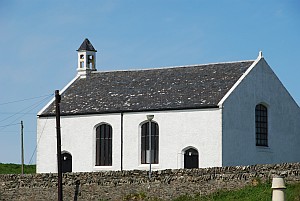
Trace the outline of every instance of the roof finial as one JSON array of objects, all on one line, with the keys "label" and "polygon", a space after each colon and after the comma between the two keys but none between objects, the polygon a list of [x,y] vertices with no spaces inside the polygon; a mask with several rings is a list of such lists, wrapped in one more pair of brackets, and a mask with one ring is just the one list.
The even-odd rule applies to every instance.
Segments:
[{"label": "roof finial", "polygon": [[259,51],[259,56],[257,57],[262,58],[263,58],[263,54],[262,51]]}]

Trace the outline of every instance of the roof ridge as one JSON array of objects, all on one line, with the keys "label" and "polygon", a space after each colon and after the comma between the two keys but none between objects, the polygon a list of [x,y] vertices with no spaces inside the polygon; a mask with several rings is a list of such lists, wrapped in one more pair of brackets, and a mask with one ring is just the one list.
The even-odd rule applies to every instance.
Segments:
[{"label": "roof ridge", "polygon": [[253,62],[256,60],[242,60],[244,61],[240,61],[222,62],[211,63],[203,64],[195,64],[187,65],[169,66],[163,66],[151,68],[147,68],[131,69],[123,69],[125,70],[120,69],[103,71],[94,71],[91,73],[95,74],[100,73],[117,72],[125,72],[142,71],[158,70],[162,69],[161,70],[165,69],[182,68],[204,66],[212,65],[223,64],[238,63],[249,62]]}]

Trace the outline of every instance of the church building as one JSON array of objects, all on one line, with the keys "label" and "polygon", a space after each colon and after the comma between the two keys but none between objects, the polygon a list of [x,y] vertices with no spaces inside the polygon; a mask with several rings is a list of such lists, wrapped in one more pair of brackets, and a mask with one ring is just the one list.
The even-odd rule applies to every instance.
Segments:
[{"label": "church building", "polygon": [[[272,70],[264,58],[261,51],[255,60],[169,67],[136,70],[102,71],[96,68],[96,50],[87,38],[77,50],[78,54],[77,76],[61,90],[61,143],[63,172],[85,172],[115,170],[149,170],[151,165],[151,170],[190,168],[232,166],[292,162],[300,162],[300,108]],[[53,99],[38,113],[37,122],[37,173],[57,172],[56,133],[55,104]]]}]

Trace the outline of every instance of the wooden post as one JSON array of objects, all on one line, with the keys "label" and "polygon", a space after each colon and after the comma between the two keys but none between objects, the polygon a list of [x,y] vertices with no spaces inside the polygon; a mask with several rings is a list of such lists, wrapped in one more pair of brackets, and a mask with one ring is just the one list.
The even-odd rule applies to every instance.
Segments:
[{"label": "wooden post", "polygon": [[23,125],[23,121],[21,121],[21,173],[23,176],[24,172],[24,149],[23,134],[24,127]]},{"label": "wooden post", "polygon": [[62,163],[61,156],[61,138],[60,121],[60,105],[61,97],[59,94],[59,90],[56,90],[55,93],[55,99],[56,117],[56,123],[57,141],[57,156],[58,174],[58,201],[62,201],[63,200],[63,196],[62,179],[62,166],[61,161]]}]

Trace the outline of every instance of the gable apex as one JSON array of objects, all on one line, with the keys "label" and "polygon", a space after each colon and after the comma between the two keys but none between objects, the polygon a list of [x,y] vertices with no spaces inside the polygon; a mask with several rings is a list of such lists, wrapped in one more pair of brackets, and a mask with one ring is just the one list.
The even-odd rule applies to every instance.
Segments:
[{"label": "gable apex", "polygon": [[251,71],[261,60],[265,60],[264,59],[262,52],[263,51],[259,51],[258,57],[257,58],[250,66],[235,83],[228,91],[223,97],[217,105],[221,108],[222,108],[224,103],[226,100],[230,95],[238,86],[242,81]]},{"label": "gable apex", "polygon": [[85,39],[77,51],[90,51],[97,52],[97,49],[96,51],[90,41],[86,38]]}]

